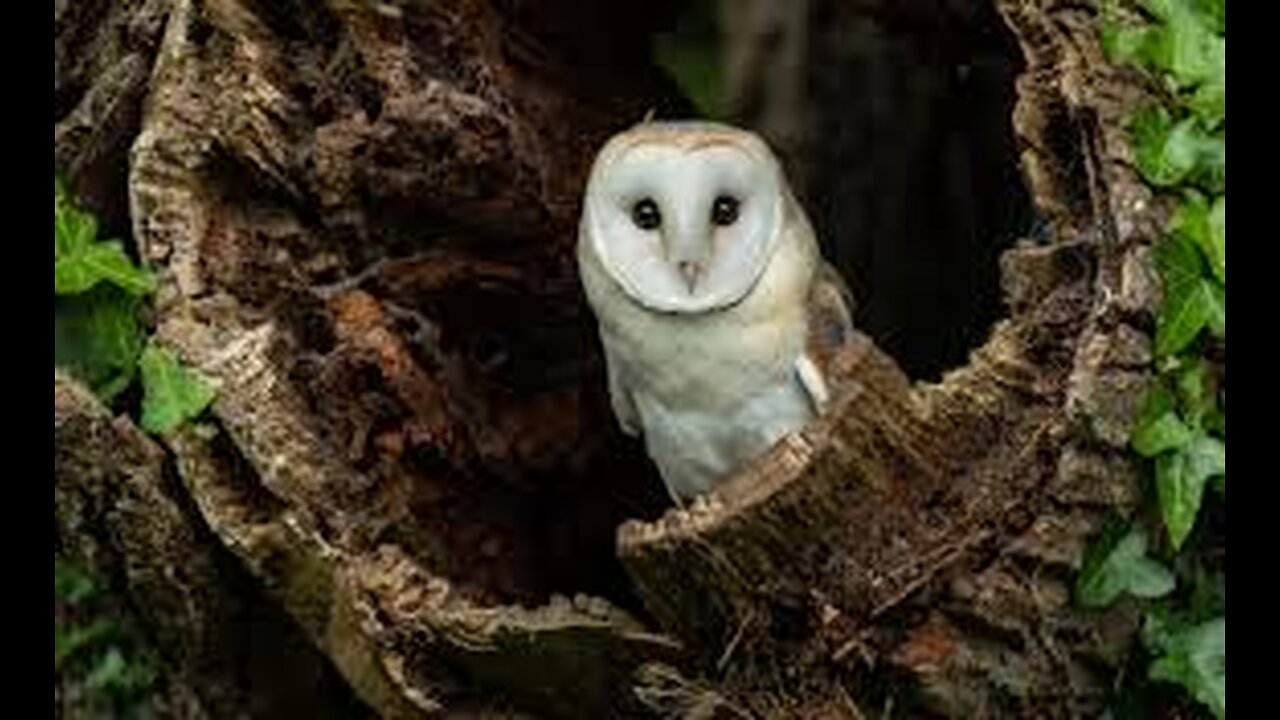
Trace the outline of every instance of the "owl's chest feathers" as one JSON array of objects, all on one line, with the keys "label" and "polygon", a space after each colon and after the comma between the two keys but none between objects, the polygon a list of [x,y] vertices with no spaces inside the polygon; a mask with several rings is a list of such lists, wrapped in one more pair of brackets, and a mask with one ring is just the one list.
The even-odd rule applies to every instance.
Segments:
[{"label": "owl's chest feathers", "polygon": [[623,363],[619,369],[626,385],[649,397],[645,399],[673,408],[680,407],[702,412],[734,414],[760,396],[794,382],[795,363],[803,349],[805,320],[798,307],[761,311],[753,308],[733,308],[726,312],[695,317],[644,314],[625,324],[601,326],[612,358]]},{"label": "owl's chest feathers", "polygon": [[623,391],[628,393],[642,421],[646,446],[673,494],[687,498],[703,493],[749,458],[764,452],[782,436],[799,428],[811,417],[811,408],[795,373],[796,362],[803,349],[805,318],[799,311],[724,316],[715,319],[651,316],[639,322],[602,323],[601,329],[611,362],[621,362],[616,368]]}]

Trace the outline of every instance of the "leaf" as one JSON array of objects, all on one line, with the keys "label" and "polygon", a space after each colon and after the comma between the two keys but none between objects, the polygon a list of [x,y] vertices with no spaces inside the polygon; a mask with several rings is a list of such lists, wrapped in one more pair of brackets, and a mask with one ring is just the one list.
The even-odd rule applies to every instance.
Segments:
[{"label": "leaf", "polygon": [[1141,5],[1159,21],[1155,26],[1160,34],[1158,53],[1153,59],[1155,66],[1172,74],[1182,83],[1189,83],[1204,79],[1213,71],[1219,45],[1225,45],[1225,38],[1219,35],[1225,28],[1225,7],[1215,7],[1225,0],[1142,0]]},{"label": "leaf", "polygon": [[91,576],[76,565],[59,559],[55,557],[54,577],[55,583],[55,598],[60,600],[70,605],[77,605],[86,600],[90,599],[98,593],[98,589]]},{"label": "leaf", "polygon": [[119,685],[126,676],[126,661],[118,648],[112,647],[101,657],[85,680],[86,687],[96,690],[103,690]]},{"label": "leaf", "polygon": [[1162,514],[1168,535],[1174,550],[1179,550],[1194,526],[1202,501],[1205,483],[1212,476],[1225,474],[1225,443],[1202,433],[1181,448],[1156,458],[1156,487]]},{"label": "leaf", "polygon": [[1187,117],[1175,123],[1164,106],[1149,106],[1136,114],[1129,127],[1133,135],[1135,158],[1139,171],[1147,182],[1158,187],[1171,187],[1190,181],[1215,193],[1225,192],[1225,132],[1215,133],[1206,132],[1196,117]]},{"label": "leaf", "polygon": [[68,249],[60,259],[55,259],[55,294],[78,294],[86,291],[101,281],[107,281],[134,295],[146,295],[155,290],[155,278],[143,269],[136,267],[125,253],[122,245],[117,241],[90,244],[84,247]]},{"label": "leaf", "polygon": [[1158,36],[1155,28],[1148,25],[1132,25],[1104,22],[1101,35],[1104,50],[1111,62],[1134,65],[1140,67],[1154,67]]},{"label": "leaf", "polygon": [[139,364],[144,392],[141,422],[142,427],[152,433],[167,434],[186,421],[198,416],[209,404],[215,396],[215,391],[209,383],[195,373],[184,368],[170,352],[153,344],[143,351]]},{"label": "leaf", "polygon": [[1226,84],[1225,65],[1225,46],[1223,46],[1223,57],[1220,65],[1216,70],[1214,75],[1198,86],[1186,100],[1186,106],[1202,123],[1207,130],[1217,130],[1225,120],[1225,89]]},{"label": "leaf", "polygon": [[1207,281],[1199,280],[1186,292],[1168,298],[1163,312],[1157,323],[1156,352],[1161,355],[1170,355],[1179,352],[1192,342],[1205,327],[1212,327],[1218,335],[1225,335],[1225,294]]},{"label": "leaf", "polygon": [[1198,701],[1208,707],[1216,718],[1225,718],[1225,615],[1197,625],[1165,632],[1161,642],[1166,653],[1151,664],[1148,675],[1152,680],[1172,682],[1183,687]]},{"label": "leaf", "polygon": [[1225,196],[1218,197],[1211,206],[1206,196],[1194,191],[1188,191],[1171,217],[1170,226],[1171,231],[1182,236],[1192,244],[1199,248],[1208,262],[1215,278],[1220,282],[1225,282]]},{"label": "leaf", "polygon": [[1206,419],[1217,410],[1216,404],[1217,388],[1206,363],[1198,359],[1191,359],[1177,373],[1175,378],[1182,414],[1189,426],[1198,430],[1205,427]]},{"label": "leaf", "polygon": [[103,640],[118,635],[119,629],[114,622],[104,619],[98,619],[88,626],[62,630],[55,626],[55,672],[62,666],[67,659],[81,650],[98,643]]},{"label": "leaf", "polygon": [[127,660],[118,647],[111,647],[99,660],[84,681],[85,687],[91,690],[108,693],[119,698],[135,698],[141,692],[146,690],[155,680],[155,673],[150,663],[142,660]]},{"label": "leaf", "polygon": [[1169,230],[1182,236],[1192,244],[1205,251],[1206,258],[1208,256],[1210,203],[1204,195],[1194,190],[1189,190],[1185,194],[1170,217]]},{"label": "leaf", "polygon": [[1206,479],[1217,476],[1225,476],[1225,443],[1220,440],[1207,435],[1198,435],[1188,446],[1185,452],[1189,455],[1191,471],[1197,476]]},{"label": "leaf", "polygon": [[1156,262],[1164,283],[1166,296],[1183,294],[1191,290],[1195,283],[1206,275],[1204,261],[1185,232],[1178,232],[1155,247]]},{"label": "leaf", "polygon": [[1107,606],[1123,593],[1145,598],[1161,597],[1173,590],[1175,584],[1173,574],[1157,562],[1146,556],[1147,542],[1145,532],[1135,525],[1116,541],[1114,532],[1104,532],[1077,581],[1076,596],[1082,606],[1098,608]]},{"label": "leaf", "polygon": [[96,219],[90,214],[66,205],[59,206],[55,203],[55,261],[82,252],[89,247],[96,237],[98,228]]},{"label": "leaf", "polygon": [[1205,248],[1209,263],[1217,280],[1225,285],[1225,196],[1220,196],[1214,201],[1208,217],[1208,229],[1207,244]]},{"label": "leaf", "polygon": [[1194,433],[1172,412],[1167,412],[1161,416],[1139,426],[1134,432],[1131,443],[1136,452],[1145,457],[1152,458],[1171,449],[1181,448],[1191,441]]},{"label": "leaf", "polygon": [[140,300],[110,285],[101,285],[82,295],[55,298],[54,341],[55,365],[63,367],[90,386],[103,398],[110,400],[110,394],[103,390],[120,389],[120,376],[125,376],[124,385],[131,376],[143,344],[143,332],[137,316]]},{"label": "leaf", "polygon": [[1174,184],[1187,180],[1216,193],[1225,190],[1225,137],[1205,132],[1196,118],[1188,117],[1173,125],[1166,137],[1161,157],[1172,177],[1176,178]]},{"label": "leaf", "polygon": [[1225,338],[1225,287],[1212,281],[1205,280],[1200,283],[1204,286],[1201,291],[1207,293],[1208,298],[1207,303],[1208,317],[1207,322],[1210,330],[1216,337]]},{"label": "leaf", "polygon": [[1164,26],[1162,41],[1163,58],[1162,67],[1171,74],[1180,87],[1186,87],[1210,81],[1225,62],[1225,39],[1216,35],[1205,21],[1204,17],[1192,11],[1186,3],[1176,3],[1181,8],[1172,15]]},{"label": "leaf", "polygon": [[1190,169],[1170,167],[1164,157],[1166,142],[1172,128],[1172,121],[1167,110],[1159,105],[1144,108],[1136,114],[1130,124],[1130,131],[1133,136],[1136,163],[1139,171],[1147,182],[1157,186],[1169,186],[1177,183]]},{"label": "leaf", "polygon": [[1191,128],[1188,132],[1187,142],[1195,147],[1196,159],[1190,178],[1191,182],[1211,193],[1218,194],[1225,192],[1225,178],[1226,150],[1225,131],[1221,129],[1210,134],[1198,128],[1199,122],[1194,118],[1188,118],[1187,122]]},{"label": "leaf", "polygon": [[1165,301],[1157,323],[1155,350],[1158,357],[1176,354],[1192,342],[1203,328],[1211,325],[1225,333],[1225,290],[1219,291],[1213,283],[1205,278],[1205,265],[1197,250],[1183,234],[1177,234],[1156,246],[1156,259],[1164,283]]},{"label": "leaf", "polygon": [[1225,412],[1216,408],[1205,415],[1203,421],[1203,425],[1206,430],[1210,432],[1225,438]]},{"label": "leaf", "polygon": [[1193,11],[1199,14],[1212,32],[1220,35],[1225,33],[1225,0],[1191,0],[1190,5]]}]

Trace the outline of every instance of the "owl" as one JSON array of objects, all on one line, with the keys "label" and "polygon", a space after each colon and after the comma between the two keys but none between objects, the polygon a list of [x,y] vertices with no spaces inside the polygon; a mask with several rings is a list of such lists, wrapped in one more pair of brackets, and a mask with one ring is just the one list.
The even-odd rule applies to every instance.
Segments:
[{"label": "owl", "polygon": [[640,436],[678,506],[696,498],[820,414],[829,401],[828,363],[853,335],[851,295],[837,273],[823,261],[812,227],[790,190],[777,159],[763,140],[753,133],[722,124],[684,121],[641,123],[607,141],[595,159],[585,190],[577,250],[579,271],[589,305],[595,314],[605,358],[612,409],[625,433]]}]

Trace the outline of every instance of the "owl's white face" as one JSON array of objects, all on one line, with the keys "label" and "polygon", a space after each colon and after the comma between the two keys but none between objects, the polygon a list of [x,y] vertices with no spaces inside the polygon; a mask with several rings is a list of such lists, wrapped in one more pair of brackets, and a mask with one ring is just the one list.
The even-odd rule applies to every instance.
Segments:
[{"label": "owl's white face", "polygon": [[745,297],[759,279],[777,242],[784,210],[782,180],[776,160],[763,142],[753,134],[729,127],[699,123],[673,123],[642,126],[612,139],[599,154],[589,180],[584,205],[583,232],[606,272],[632,300],[653,311],[696,314],[730,305]]}]

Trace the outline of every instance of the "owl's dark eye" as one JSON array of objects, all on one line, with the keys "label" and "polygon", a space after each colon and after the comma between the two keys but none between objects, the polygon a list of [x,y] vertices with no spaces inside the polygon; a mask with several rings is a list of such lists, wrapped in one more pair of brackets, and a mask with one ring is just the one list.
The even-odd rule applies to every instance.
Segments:
[{"label": "owl's dark eye", "polygon": [[639,201],[633,206],[631,215],[634,224],[641,229],[646,230],[653,230],[657,228],[661,225],[661,216],[658,207],[652,199],[646,198]]},{"label": "owl's dark eye", "polygon": [[732,197],[723,195],[716,198],[713,204],[712,211],[712,220],[716,225],[725,226],[732,225],[736,220],[738,216],[739,204],[738,200]]}]

